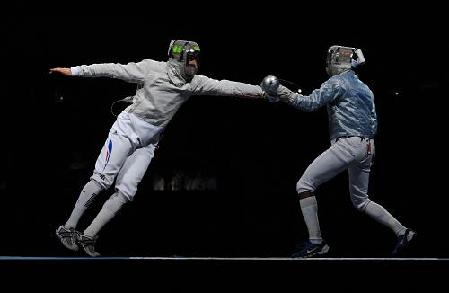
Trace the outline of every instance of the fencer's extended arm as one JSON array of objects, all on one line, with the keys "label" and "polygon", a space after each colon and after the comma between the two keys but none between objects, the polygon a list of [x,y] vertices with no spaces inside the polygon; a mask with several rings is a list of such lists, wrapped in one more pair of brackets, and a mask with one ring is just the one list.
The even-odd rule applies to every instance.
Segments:
[{"label": "fencer's extended arm", "polygon": [[343,94],[344,90],[340,80],[331,78],[327,81],[323,83],[319,89],[315,89],[310,95],[302,95],[291,91],[284,86],[280,85],[277,92],[280,100],[287,103],[300,110],[309,112],[314,111],[336,99],[339,96]]},{"label": "fencer's extended arm", "polygon": [[192,95],[204,95],[227,96],[233,96],[247,98],[262,98],[264,94],[260,86],[248,84],[226,80],[217,80],[201,75],[196,75],[192,81]]},{"label": "fencer's extended arm", "polygon": [[120,79],[132,83],[143,83],[145,79],[145,76],[149,74],[153,70],[156,65],[157,61],[147,59],[137,63],[131,62],[125,65],[124,64],[110,63],[98,64],[86,65],[71,67],[72,75],[76,75],[94,77],[107,77]]}]

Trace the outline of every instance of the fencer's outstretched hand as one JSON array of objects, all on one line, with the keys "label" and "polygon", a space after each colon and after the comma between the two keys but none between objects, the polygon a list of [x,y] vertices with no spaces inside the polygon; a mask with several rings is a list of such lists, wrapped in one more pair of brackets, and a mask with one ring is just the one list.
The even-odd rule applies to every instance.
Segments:
[{"label": "fencer's outstretched hand", "polygon": [[298,94],[298,93],[293,92],[282,84],[279,84],[277,91],[277,96],[280,101],[286,103],[291,103],[295,101]]},{"label": "fencer's outstretched hand", "polygon": [[55,73],[64,75],[69,76],[73,75],[72,74],[71,70],[70,68],[62,67],[57,67],[55,68],[51,68],[49,72],[51,74]]}]

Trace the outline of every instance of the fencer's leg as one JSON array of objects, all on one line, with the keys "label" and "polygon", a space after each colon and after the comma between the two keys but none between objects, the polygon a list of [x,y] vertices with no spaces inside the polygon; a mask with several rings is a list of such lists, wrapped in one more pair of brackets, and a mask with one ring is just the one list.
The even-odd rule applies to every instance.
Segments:
[{"label": "fencer's leg", "polygon": [[378,222],[392,229],[394,233],[398,236],[405,234],[407,228],[404,226],[395,218],[382,206],[370,200],[365,206],[363,211],[369,216]]},{"label": "fencer's leg", "polygon": [[154,156],[155,150],[155,146],[151,144],[145,147],[137,149],[125,162],[117,177],[115,188],[127,197],[129,201],[132,201],[137,191],[137,187],[142,180]]},{"label": "fencer's leg", "polygon": [[407,228],[405,227],[384,208],[368,198],[368,191],[371,161],[371,160],[369,158],[361,163],[357,163],[349,167],[348,171],[349,179],[349,188],[352,204],[360,211],[365,213],[376,221],[390,228],[398,236],[403,235]]},{"label": "fencer's leg", "polygon": [[121,208],[128,200],[126,196],[124,196],[121,192],[117,191],[105,202],[102,208],[99,213],[88,227],[84,231],[84,235],[89,236],[87,237],[92,237],[96,236],[103,226],[112,219]]},{"label": "fencer's leg", "polygon": [[127,201],[127,198],[120,193],[121,192],[116,192],[105,202],[100,212],[89,227],[87,227],[83,234],[77,235],[77,241],[86,253],[94,258],[101,255],[97,252],[95,248],[95,244],[98,237],[97,234],[103,225],[104,225],[115,216],[115,215]]},{"label": "fencer's leg", "polygon": [[103,189],[99,183],[94,180],[90,180],[84,187],[78,199],[75,204],[75,206],[70,216],[65,225],[66,228],[76,228],[79,220],[84,213],[87,208],[88,208],[95,198]]},{"label": "fencer's leg", "polygon": [[148,166],[149,165],[154,154],[154,145],[150,145],[146,147],[138,149],[126,159],[117,177],[116,187],[116,191],[105,203],[97,216],[85,230],[83,235],[79,235],[78,241],[88,255],[95,257],[100,255],[95,249],[95,245],[98,234],[102,227],[110,221],[122,207],[128,201],[132,200],[137,190],[137,185],[142,179]]},{"label": "fencer's leg", "polygon": [[337,142],[315,159],[308,167],[298,182],[296,187],[299,197],[300,204],[302,212],[309,234],[309,241],[312,243],[321,243],[322,241],[321,232],[318,219],[318,208],[316,199],[313,193],[318,186],[334,177],[338,174],[345,170],[354,158],[347,150],[345,145]]},{"label": "fencer's leg", "polygon": [[309,240],[311,243],[318,244],[322,243],[322,238],[321,233],[318,216],[318,208],[317,201],[313,193],[309,191],[299,193],[301,212],[302,210],[303,217],[307,227],[309,236]]},{"label": "fencer's leg", "polygon": [[125,136],[118,134],[117,132],[111,131],[108,138],[103,146],[100,154],[95,164],[95,168],[91,179],[97,181],[104,189],[108,189],[111,185],[129,156],[135,151],[135,145]]},{"label": "fencer's leg", "polygon": [[81,193],[70,216],[65,225],[68,228],[76,228],[78,222],[85,211],[90,205],[98,194],[103,190],[108,189],[111,185],[128,156],[132,151],[132,146],[128,138],[124,137],[112,132],[104,144],[95,164],[95,168],[90,182],[87,183]]},{"label": "fencer's leg", "polygon": [[116,188],[117,191],[111,197],[108,201],[106,201],[97,217],[93,220],[90,226],[85,229],[84,235],[91,237],[96,236],[104,225],[108,223],[112,219],[125,203],[132,200],[137,190],[137,186],[141,181],[154,155],[154,145],[149,145],[149,146],[137,149],[133,154],[129,156],[120,171],[117,177]]},{"label": "fencer's leg", "polygon": [[396,256],[403,251],[416,236],[416,232],[404,226],[383,207],[373,201],[369,200],[367,192],[368,190],[370,167],[370,163],[368,164],[363,162],[360,164],[356,164],[349,168],[349,180],[351,199],[355,207],[359,210],[365,213],[376,221],[390,228],[397,236],[397,242],[392,252],[392,256]]},{"label": "fencer's leg", "polygon": [[83,242],[79,242],[80,233],[75,230],[79,220],[89,206],[98,194],[103,190],[109,188],[129,154],[133,151],[133,147],[128,138],[117,134],[113,126],[97,160],[95,165],[95,169],[90,181],[85,186],[79,197],[71,214],[65,225],[57,228],[56,235],[64,246],[71,250],[79,250],[78,243],[80,243],[90,255],[94,256],[98,255],[94,252],[90,254],[85,247],[89,243],[89,239]]},{"label": "fencer's leg", "polygon": [[318,255],[322,255],[327,254],[330,248],[328,244],[322,239],[321,234],[318,218],[318,208],[316,199],[312,192],[308,191],[303,192],[299,193],[301,210],[308,230],[309,236],[309,240],[304,242],[297,245],[294,252],[292,253],[291,257],[296,258],[304,258],[313,257]]}]

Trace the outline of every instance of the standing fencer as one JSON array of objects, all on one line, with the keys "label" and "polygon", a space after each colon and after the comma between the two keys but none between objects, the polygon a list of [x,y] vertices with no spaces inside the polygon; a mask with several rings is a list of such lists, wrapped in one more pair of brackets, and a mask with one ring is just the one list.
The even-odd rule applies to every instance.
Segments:
[{"label": "standing fencer", "polygon": [[[218,81],[202,75],[197,75],[200,49],[196,42],[181,40],[171,41],[168,53],[169,59],[166,63],[147,59],[137,63],[119,64],[97,64],[63,68],[59,67],[50,69],[50,73],[56,73],[67,75],[96,77],[103,76],[121,79],[128,82],[140,84],[134,96],[127,98],[132,104],[122,111],[111,128],[107,139],[95,164],[95,168],[89,182],[84,187],[67,222],[58,228],[56,233],[63,245],[69,249],[75,251],[79,250],[79,244],[89,256],[96,256],[100,255],[95,249],[95,243],[100,230],[120,209],[127,202],[132,200],[137,190],[137,186],[142,179],[154,155],[155,146],[158,142],[161,133],[183,103],[192,95],[211,95],[232,96],[252,98],[261,98],[264,94],[259,86],[246,84],[224,80]],[[100,192],[109,188],[116,178],[115,192],[104,204],[100,212],[82,234],[76,230],[77,223],[85,211]]]},{"label": "standing fencer", "polygon": [[393,251],[394,256],[406,247],[416,234],[414,231],[404,226],[380,205],[369,199],[367,192],[371,167],[374,154],[374,138],[377,131],[377,120],[373,94],[369,87],[360,80],[353,69],[359,65],[365,63],[365,59],[360,49],[338,46],[331,46],[328,51],[326,63],[326,71],[331,77],[308,96],[295,93],[280,84],[275,76],[268,76],[261,82],[262,89],[268,93],[273,101],[283,101],[302,111],[315,111],[323,105],[327,105],[330,133],[330,148],[325,151],[310,164],[296,185],[303,217],[309,233],[309,240],[296,248],[291,257],[309,257],[326,254],[330,246],[322,239],[317,212],[318,208],[314,192],[317,187],[331,179],[343,171],[348,170],[350,198],[355,208],[371,217],[380,223],[392,229],[398,239],[397,243]]}]

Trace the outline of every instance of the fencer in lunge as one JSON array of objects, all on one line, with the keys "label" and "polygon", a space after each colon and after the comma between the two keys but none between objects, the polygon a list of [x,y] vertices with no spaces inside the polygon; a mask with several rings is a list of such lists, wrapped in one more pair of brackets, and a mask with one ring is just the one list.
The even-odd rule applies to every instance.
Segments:
[{"label": "fencer in lunge", "polygon": [[282,101],[302,111],[315,111],[326,104],[328,113],[330,133],[330,147],[315,159],[307,168],[297,183],[296,187],[303,217],[309,233],[309,240],[297,246],[291,257],[310,257],[326,254],[329,250],[329,245],[322,239],[318,216],[318,209],[317,202],[314,192],[322,184],[344,171],[348,171],[350,197],[354,207],[392,230],[398,238],[392,254],[396,255],[403,250],[416,235],[415,231],[404,226],[385,209],[368,197],[368,187],[370,172],[375,151],[374,140],[377,130],[377,119],[373,94],[367,85],[360,80],[354,69],[366,61],[360,49],[340,46],[331,46],[328,51],[326,62],[326,70],[330,78],[309,95],[302,95],[291,91],[283,85],[279,84],[279,80],[273,75],[266,77],[261,84],[262,89],[268,93],[271,101]]},{"label": "fencer in lunge", "polygon": [[[122,207],[126,202],[131,201],[136,193],[138,184],[142,179],[154,155],[155,147],[163,130],[183,103],[193,95],[210,95],[231,96],[253,98],[262,98],[264,94],[259,85],[252,85],[225,80],[216,80],[198,74],[200,48],[196,42],[181,40],[171,41],[168,52],[169,61],[163,62],[147,59],[137,63],[119,64],[94,64],[89,66],[59,67],[50,69],[50,73],[56,73],[64,75],[95,77],[104,76],[119,79],[139,85],[134,96],[124,99],[132,103],[125,110],[121,112],[113,125],[97,159],[94,170],[89,182],[85,185],[66,223],[57,229],[56,234],[64,246],[71,250],[76,251],[81,247],[89,256],[100,256],[94,247],[100,230]],[[115,193],[105,202],[100,211],[83,233],[76,231],[77,225],[82,215],[100,192],[107,189],[113,184],[115,179]]]}]

